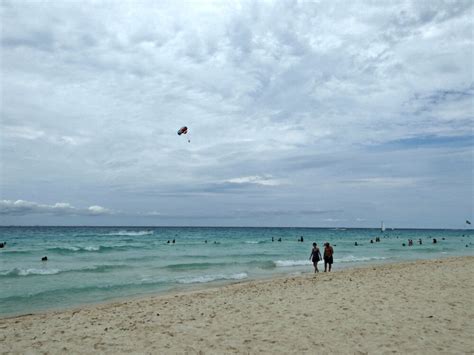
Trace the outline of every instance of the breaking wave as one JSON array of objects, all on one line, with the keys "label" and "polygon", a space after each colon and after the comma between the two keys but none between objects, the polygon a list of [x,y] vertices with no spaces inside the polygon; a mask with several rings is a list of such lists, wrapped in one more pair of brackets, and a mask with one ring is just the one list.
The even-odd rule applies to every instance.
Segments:
[{"label": "breaking wave", "polygon": [[113,236],[136,236],[153,235],[154,233],[155,232],[150,230],[138,231],[132,231],[120,230],[122,231],[111,232],[104,235]]},{"label": "breaking wave", "polygon": [[311,262],[308,260],[277,260],[279,261],[275,261],[276,266],[279,267],[287,267],[296,266],[311,265]]},{"label": "breaking wave", "polygon": [[80,253],[83,252],[99,252],[116,251],[134,249],[139,247],[135,245],[123,245],[107,246],[100,245],[96,246],[86,246],[82,247],[74,246],[67,246],[48,248],[45,250],[52,252],[60,254]]},{"label": "breaking wave", "polygon": [[178,279],[177,282],[181,284],[203,283],[207,283],[215,281],[226,280],[240,280],[244,279],[248,277],[248,273],[242,272],[244,273],[239,273],[227,275],[203,275],[194,277],[184,278]]},{"label": "breaking wave", "polygon": [[26,269],[19,268],[15,268],[6,271],[0,272],[0,278],[24,277],[27,276],[37,276],[54,275],[63,273],[80,272],[93,272],[97,273],[106,272],[127,267],[126,265],[95,265],[82,268],[72,269],[67,269],[63,270],[54,268],[24,268]]}]

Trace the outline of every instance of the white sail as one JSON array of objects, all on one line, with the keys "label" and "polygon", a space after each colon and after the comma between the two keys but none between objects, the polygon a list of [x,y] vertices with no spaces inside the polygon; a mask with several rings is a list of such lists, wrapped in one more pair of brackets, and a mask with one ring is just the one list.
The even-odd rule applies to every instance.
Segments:
[{"label": "white sail", "polygon": [[382,220],[381,225],[381,232],[384,232],[385,230],[384,222]]}]

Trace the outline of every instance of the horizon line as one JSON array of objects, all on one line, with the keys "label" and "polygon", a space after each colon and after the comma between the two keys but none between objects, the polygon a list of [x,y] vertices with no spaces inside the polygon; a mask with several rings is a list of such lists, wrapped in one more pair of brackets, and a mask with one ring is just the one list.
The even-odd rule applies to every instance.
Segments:
[{"label": "horizon line", "polygon": [[[367,229],[380,230],[380,227],[349,227],[345,226],[337,227],[324,227],[292,226],[195,226],[191,225],[187,226],[171,225],[17,225],[13,224],[9,225],[4,225],[0,224],[0,228],[17,227],[22,227],[26,228],[37,227],[64,228],[137,228],[259,228],[263,229],[265,228],[308,229],[329,229],[333,230],[354,229]],[[467,230],[474,230],[473,228],[451,228],[447,227],[443,228],[425,227],[389,227],[383,232],[385,233],[397,230],[460,230],[458,231]]]}]

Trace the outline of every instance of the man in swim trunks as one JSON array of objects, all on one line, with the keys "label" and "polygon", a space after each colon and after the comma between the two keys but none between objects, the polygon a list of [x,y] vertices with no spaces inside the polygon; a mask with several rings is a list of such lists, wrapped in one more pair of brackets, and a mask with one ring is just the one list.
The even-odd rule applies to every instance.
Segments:
[{"label": "man in swim trunks", "polygon": [[[325,272],[328,270],[330,273],[333,262],[333,257],[334,251],[332,247],[327,241],[324,245],[325,245],[324,252],[324,256]],[[328,264],[329,266],[329,270],[328,269]]]}]

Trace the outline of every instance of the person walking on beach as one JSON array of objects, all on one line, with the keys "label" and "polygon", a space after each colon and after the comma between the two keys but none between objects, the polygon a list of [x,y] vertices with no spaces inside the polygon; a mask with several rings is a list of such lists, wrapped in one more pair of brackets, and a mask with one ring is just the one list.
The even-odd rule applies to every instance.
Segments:
[{"label": "person walking on beach", "polygon": [[309,259],[312,260],[314,267],[315,271],[314,271],[315,273],[319,272],[317,264],[322,258],[321,259],[321,254],[319,248],[318,248],[316,243],[313,243],[313,246],[310,257]]},{"label": "person walking on beach", "polygon": [[[324,252],[324,257],[325,271],[326,273],[328,270],[330,273],[333,262],[333,257],[334,251],[332,247],[327,241],[324,245],[325,245]],[[328,264],[329,266],[329,271],[328,269]]]}]

